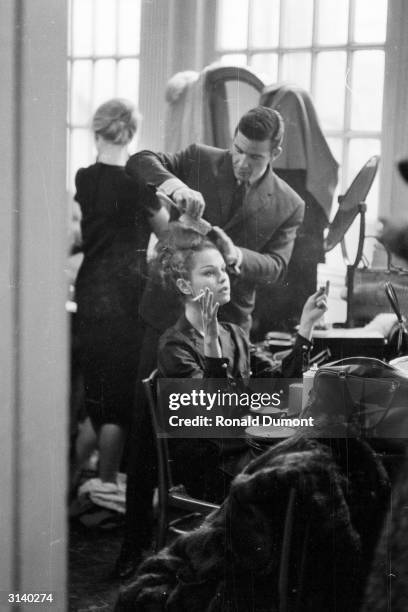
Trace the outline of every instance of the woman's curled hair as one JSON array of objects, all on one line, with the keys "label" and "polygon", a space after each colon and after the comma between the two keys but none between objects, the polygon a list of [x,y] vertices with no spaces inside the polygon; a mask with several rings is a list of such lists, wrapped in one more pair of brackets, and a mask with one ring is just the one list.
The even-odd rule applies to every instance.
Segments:
[{"label": "woman's curled hair", "polygon": [[152,273],[161,283],[166,289],[171,290],[179,294],[176,284],[176,280],[181,278],[188,280],[192,265],[192,258],[197,253],[207,249],[217,249],[213,242],[192,229],[184,227],[182,224],[176,221],[171,223],[168,230],[162,236],[155,248],[156,255],[152,263]]}]

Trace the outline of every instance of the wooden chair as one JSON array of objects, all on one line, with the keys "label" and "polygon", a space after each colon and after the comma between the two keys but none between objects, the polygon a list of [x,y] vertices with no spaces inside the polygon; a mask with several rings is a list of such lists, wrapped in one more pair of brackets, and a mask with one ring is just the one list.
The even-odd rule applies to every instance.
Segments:
[{"label": "wooden chair", "polygon": [[[157,388],[158,371],[154,370],[149,377],[142,381],[145,392],[147,397],[153,430],[155,435],[158,465],[158,513],[156,543],[156,551],[160,550],[165,544],[169,533],[178,534],[184,533],[190,530],[200,522],[207,515],[220,507],[216,505],[193,497],[187,493],[182,485],[174,486],[171,470],[171,460],[168,447],[167,439],[160,434],[160,418],[157,400]],[[169,512],[172,507],[184,512],[183,516],[170,521]]]},{"label": "wooden chair", "polygon": [[219,148],[225,149],[230,147],[235,128],[242,114],[258,104],[259,96],[265,84],[249,67],[231,66],[214,66],[205,69],[205,88],[208,94],[209,114],[212,133],[212,142],[207,143]]}]

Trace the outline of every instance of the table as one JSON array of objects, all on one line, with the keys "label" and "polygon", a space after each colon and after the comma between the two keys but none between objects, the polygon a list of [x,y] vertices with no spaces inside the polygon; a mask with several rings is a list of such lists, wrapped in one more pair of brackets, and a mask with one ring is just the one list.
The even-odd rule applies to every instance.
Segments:
[{"label": "table", "polygon": [[285,439],[292,436],[296,432],[296,428],[284,427],[262,426],[248,426],[245,431],[249,438],[254,438],[261,441],[278,440]]},{"label": "table", "polygon": [[[296,429],[290,427],[266,426],[257,426],[253,425],[246,428],[245,432],[249,441],[271,443],[277,441],[290,437],[295,433]],[[271,406],[265,407],[258,410],[251,410],[251,414],[269,415],[275,418],[286,418],[287,414],[286,410],[284,410]]]},{"label": "table", "polygon": [[332,328],[328,330],[314,330],[313,334],[314,352],[318,353],[326,348],[329,348],[332,360],[358,356],[372,357],[380,359],[384,358],[387,341],[381,332],[360,327],[354,328]]}]

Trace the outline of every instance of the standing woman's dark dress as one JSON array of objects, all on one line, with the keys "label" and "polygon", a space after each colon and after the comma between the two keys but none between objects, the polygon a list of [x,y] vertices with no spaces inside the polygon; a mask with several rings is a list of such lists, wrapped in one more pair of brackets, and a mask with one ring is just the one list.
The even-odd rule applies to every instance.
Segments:
[{"label": "standing woman's dark dress", "polygon": [[138,308],[146,277],[146,252],[150,233],[149,216],[161,208],[154,191],[141,180],[128,175],[123,167],[98,162],[89,167],[80,169],[76,176],[76,199],[80,205],[82,214],[81,222],[84,258],[77,277],[76,288],[78,331],[81,348],[85,393],[86,411],[96,429],[107,422],[126,427],[130,421],[140,346],[141,333]]}]

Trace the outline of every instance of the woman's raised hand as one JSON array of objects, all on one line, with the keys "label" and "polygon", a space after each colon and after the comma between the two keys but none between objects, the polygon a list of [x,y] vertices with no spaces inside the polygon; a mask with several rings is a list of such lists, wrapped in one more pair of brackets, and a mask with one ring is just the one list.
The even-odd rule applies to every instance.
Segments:
[{"label": "woman's raised hand", "polygon": [[217,358],[222,356],[218,338],[219,333],[219,329],[217,315],[219,306],[218,302],[214,304],[214,293],[206,286],[203,296],[200,299],[204,338],[204,343],[205,355],[209,357],[213,357]]},{"label": "woman's raised hand", "polygon": [[310,340],[312,335],[313,327],[316,323],[328,309],[327,302],[327,296],[324,288],[321,288],[307,299],[303,308],[298,333],[304,337]]}]

